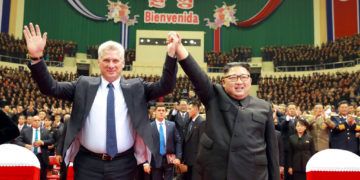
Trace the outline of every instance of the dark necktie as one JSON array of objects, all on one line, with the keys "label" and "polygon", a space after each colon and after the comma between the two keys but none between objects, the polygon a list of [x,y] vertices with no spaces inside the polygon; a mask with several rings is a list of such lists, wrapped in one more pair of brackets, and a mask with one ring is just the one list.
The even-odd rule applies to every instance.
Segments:
[{"label": "dark necktie", "polygon": [[192,128],[194,121],[192,119],[189,124],[188,132],[189,131],[190,132]]},{"label": "dark necktie", "polygon": [[[34,142],[38,141],[39,139],[38,134],[39,130],[37,128],[35,131],[35,135]],[[38,154],[38,148],[36,147],[34,147],[34,153],[37,154]]]},{"label": "dark necktie", "polygon": [[163,128],[163,123],[160,123],[159,127],[159,131],[160,145],[160,155],[162,155],[162,156],[166,154],[165,147],[165,140]]},{"label": "dark necktie", "polygon": [[107,121],[106,143],[106,150],[107,154],[113,158],[118,152],[117,146],[116,131],[115,120],[115,116],[114,99],[115,101],[114,92],[114,87],[110,82],[107,87],[109,88],[107,99],[107,113],[106,118],[107,116]]}]

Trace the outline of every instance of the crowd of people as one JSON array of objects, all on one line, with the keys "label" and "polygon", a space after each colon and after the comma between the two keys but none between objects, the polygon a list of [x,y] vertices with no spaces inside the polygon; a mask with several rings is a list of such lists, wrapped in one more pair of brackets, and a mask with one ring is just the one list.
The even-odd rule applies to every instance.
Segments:
[{"label": "crowd of people", "polygon": [[258,82],[259,86],[257,94],[258,97],[277,104],[292,102],[296,103],[302,111],[309,110],[317,103],[321,103],[325,105],[335,105],[342,100],[347,100],[351,103],[360,102],[360,87],[359,85],[360,81],[359,74],[360,76],[360,71],[355,72],[337,72],[336,74],[324,73],[315,73],[305,76],[305,75],[297,77],[292,75],[276,77],[269,76],[261,77]]},{"label": "crowd of people", "polygon": [[[2,61],[3,60],[6,60],[18,62],[15,58],[19,58],[24,59],[28,58],[27,53],[26,44],[24,40],[25,39],[18,39],[13,36],[6,33],[0,33],[0,55],[6,56],[8,57],[3,57]],[[50,61],[58,61],[62,62],[63,61],[65,56],[74,57],[75,57],[77,50],[77,44],[71,41],[57,40],[48,40],[47,45],[44,52],[44,59]]]},{"label": "crowd of people", "polygon": [[262,57],[264,61],[273,61],[275,67],[280,66],[291,66],[312,65],[316,65],[330,63],[346,61],[353,60],[360,56],[360,35],[359,34],[349,37],[343,37],[331,42],[324,43],[320,46],[308,45],[284,46],[275,46],[265,47],[262,49]]},{"label": "crowd of people", "polygon": [[[217,53],[215,52],[206,52],[204,56],[204,60],[207,64],[209,68],[217,68],[222,67],[226,64],[230,62],[249,62],[251,61],[252,53],[252,49],[248,47],[236,47],[238,48],[233,48],[231,51],[226,53],[222,52]],[[213,71],[216,72],[222,72],[220,71]],[[209,72],[213,70],[208,69],[210,70]]]}]

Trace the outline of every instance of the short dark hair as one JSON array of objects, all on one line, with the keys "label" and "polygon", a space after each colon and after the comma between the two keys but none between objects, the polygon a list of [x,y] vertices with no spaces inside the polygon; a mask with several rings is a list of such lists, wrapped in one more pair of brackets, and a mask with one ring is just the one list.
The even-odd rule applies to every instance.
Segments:
[{"label": "short dark hair", "polygon": [[224,74],[227,74],[231,68],[236,67],[241,67],[245,68],[251,75],[250,66],[248,63],[240,62],[231,62],[229,63],[228,63],[224,66],[223,71]]},{"label": "short dark hair", "polygon": [[343,104],[345,104],[349,105],[348,101],[344,100],[342,100],[338,103],[338,107]]},{"label": "short dark hair", "polygon": [[166,107],[164,103],[157,103],[155,106],[155,110],[159,108],[160,107],[164,107],[166,110]]},{"label": "short dark hair", "polygon": [[188,104],[194,106],[192,107],[197,107],[199,109],[201,105],[200,102],[196,101],[193,101]]}]

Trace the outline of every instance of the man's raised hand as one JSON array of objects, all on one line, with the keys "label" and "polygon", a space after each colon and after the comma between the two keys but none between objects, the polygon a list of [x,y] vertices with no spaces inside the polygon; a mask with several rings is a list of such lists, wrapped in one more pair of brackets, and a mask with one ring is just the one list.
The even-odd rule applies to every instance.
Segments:
[{"label": "man's raised hand", "polygon": [[32,23],[29,23],[29,26],[24,26],[24,30],[23,31],[27,46],[28,52],[31,58],[39,58],[43,56],[43,52],[45,47],[47,38],[47,33],[45,32],[42,36],[41,34],[40,27],[37,25],[34,26]]}]

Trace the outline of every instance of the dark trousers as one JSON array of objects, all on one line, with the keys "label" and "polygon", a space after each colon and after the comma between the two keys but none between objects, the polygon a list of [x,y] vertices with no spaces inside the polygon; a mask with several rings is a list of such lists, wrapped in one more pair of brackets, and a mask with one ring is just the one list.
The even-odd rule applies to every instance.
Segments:
[{"label": "dark trousers", "polygon": [[164,157],[162,161],[162,166],[159,168],[155,168],[154,166],[151,170],[151,174],[152,180],[173,180],[174,172],[174,168],[172,164],[168,164],[167,161],[166,157]]},{"label": "dark trousers", "polygon": [[74,179],[79,180],[112,180],[110,179],[119,180],[133,180],[135,175],[137,165],[136,160],[133,153],[128,154],[128,155],[116,158],[112,160],[102,160],[98,157],[93,156],[80,150],[76,156],[74,162]]},{"label": "dark trousers", "polygon": [[47,172],[48,164],[46,163],[45,162],[43,158],[41,153],[37,153],[39,154],[36,154],[36,156],[38,159],[40,163],[40,169],[41,167],[40,174],[40,179],[42,180],[46,180]]},{"label": "dark trousers", "polygon": [[184,180],[190,180],[194,179],[193,176],[193,172],[192,174],[193,170],[193,166],[188,166],[188,170],[185,174],[184,172],[183,179]]}]

